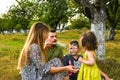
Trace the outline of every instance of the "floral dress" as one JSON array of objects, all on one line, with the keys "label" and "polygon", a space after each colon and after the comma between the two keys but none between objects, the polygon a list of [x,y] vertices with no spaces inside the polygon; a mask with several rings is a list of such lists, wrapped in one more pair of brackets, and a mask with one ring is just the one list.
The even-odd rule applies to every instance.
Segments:
[{"label": "floral dress", "polygon": [[53,59],[47,63],[45,64],[43,64],[41,58],[40,53],[40,49],[38,45],[34,43],[33,45],[32,43],[29,53],[30,64],[25,66],[21,71],[22,80],[65,80],[63,78],[65,73],[66,76],[66,72],[57,73],[55,74],[51,74],[49,73],[51,65],[52,66],[56,67],[59,66],[63,66],[63,65],[60,60],[56,58],[54,59]]}]

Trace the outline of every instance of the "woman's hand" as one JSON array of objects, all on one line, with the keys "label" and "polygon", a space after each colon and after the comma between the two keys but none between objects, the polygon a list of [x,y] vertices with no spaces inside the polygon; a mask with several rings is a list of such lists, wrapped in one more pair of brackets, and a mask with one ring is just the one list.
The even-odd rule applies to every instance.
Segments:
[{"label": "woman's hand", "polygon": [[67,66],[65,66],[65,70],[71,72],[76,73],[80,70],[75,67],[71,65]]}]

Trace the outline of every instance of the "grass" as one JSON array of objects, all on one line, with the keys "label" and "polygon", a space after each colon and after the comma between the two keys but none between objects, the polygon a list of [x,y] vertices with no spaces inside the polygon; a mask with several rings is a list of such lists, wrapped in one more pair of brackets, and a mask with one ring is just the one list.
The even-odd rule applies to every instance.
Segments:
[{"label": "grass", "polygon": [[[17,63],[19,55],[20,52],[26,39],[26,38],[27,37],[22,34],[17,34],[9,35],[11,34],[6,34],[4,35],[0,35],[0,80],[21,80],[21,77],[19,73],[19,70],[16,69],[17,65]],[[119,55],[120,49],[120,43],[119,45],[120,41],[120,32],[118,29],[116,32],[115,40],[113,41],[106,41],[106,52],[105,57],[106,55],[106,61],[104,63],[100,61],[98,61],[98,65],[102,71],[106,73],[109,76],[115,80],[120,80],[119,73],[120,75],[120,53]],[[75,39],[78,40],[80,36],[81,33],[87,31],[85,30],[70,30],[72,31],[67,31],[60,33],[58,33],[58,41],[61,43],[68,44],[71,40]],[[65,47],[64,49],[64,53],[67,53],[67,49]]]},{"label": "grass", "polygon": [[21,80],[20,77],[19,71],[16,69],[17,62],[19,54],[25,40],[26,36],[19,34],[21,35],[17,34],[15,35],[11,35],[5,34],[7,35],[0,35],[0,67],[1,65],[0,70],[0,80]]}]

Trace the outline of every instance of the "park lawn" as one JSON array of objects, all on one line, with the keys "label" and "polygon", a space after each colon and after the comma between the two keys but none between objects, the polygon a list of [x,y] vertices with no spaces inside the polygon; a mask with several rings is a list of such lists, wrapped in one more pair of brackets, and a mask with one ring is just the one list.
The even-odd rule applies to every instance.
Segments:
[{"label": "park lawn", "polygon": [[[6,34],[4,35],[0,35],[0,80],[21,80],[21,77],[19,73],[19,70],[16,69],[17,65],[18,58],[21,50],[23,46],[26,39],[26,36],[22,34]],[[99,61],[98,64],[98,65],[102,71],[103,71],[109,75],[107,76],[109,76],[115,80],[120,80],[119,73],[120,75],[120,67],[119,69],[120,63],[120,53],[119,55],[120,49],[120,30],[118,30],[116,31],[115,40],[113,41],[106,41],[106,45],[105,43],[106,48],[106,52],[105,57],[106,55],[106,61],[103,63]],[[65,44],[64,47],[65,47],[64,50],[65,55],[67,52],[67,47],[66,47],[71,40],[78,40],[80,36],[80,34],[86,31],[87,30],[72,30],[68,31],[65,31],[61,33],[58,33],[58,41],[61,45],[61,43]]]},{"label": "park lawn", "polygon": [[19,34],[21,35],[17,34],[13,35],[9,34],[4,34],[6,35],[0,35],[0,80],[21,80],[20,77],[19,71],[16,69],[18,57],[21,49],[25,40],[26,36]]}]

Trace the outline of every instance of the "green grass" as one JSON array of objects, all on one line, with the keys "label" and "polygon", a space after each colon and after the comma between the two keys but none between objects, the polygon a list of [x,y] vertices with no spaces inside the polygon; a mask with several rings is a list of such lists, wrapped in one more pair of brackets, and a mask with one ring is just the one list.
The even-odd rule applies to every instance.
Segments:
[{"label": "green grass", "polygon": [[[27,37],[22,34],[14,34],[12,35],[6,34],[4,35],[0,35],[0,80],[21,80],[21,77],[19,73],[19,70],[16,69],[17,65],[18,58],[21,50],[26,39],[26,38]],[[98,65],[102,71],[106,73],[109,76],[115,80],[120,80],[119,73],[120,75],[120,52],[119,54],[120,50],[120,31],[116,31],[116,33],[115,40],[113,41],[106,41],[106,52],[105,57],[106,55],[106,61],[104,63],[99,61],[98,64]],[[70,41],[74,39],[78,40],[80,36],[81,33],[87,31],[85,30],[70,30],[72,31],[67,31],[60,33],[58,33],[58,41],[61,43],[63,43],[67,45]],[[67,48],[64,48],[64,53],[67,53]]]},{"label": "green grass", "polygon": [[24,43],[26,36],[19,34],[14,35],[10,35],[6,34],[7,35],[0,35],[0,80],[20,80],[20,75],[18,70],[16,69],[18,57],[21,49]]}]

